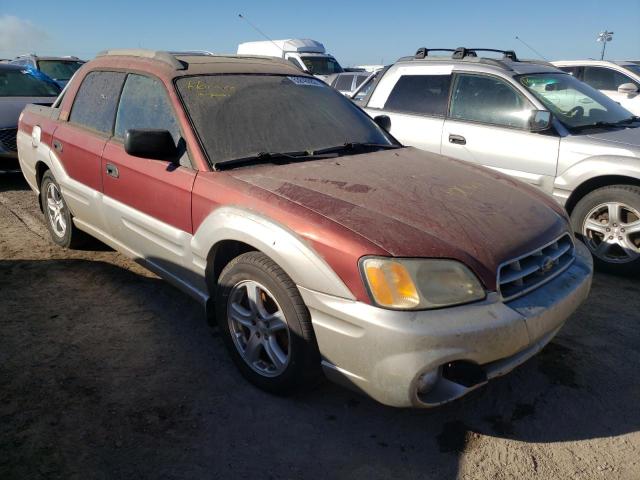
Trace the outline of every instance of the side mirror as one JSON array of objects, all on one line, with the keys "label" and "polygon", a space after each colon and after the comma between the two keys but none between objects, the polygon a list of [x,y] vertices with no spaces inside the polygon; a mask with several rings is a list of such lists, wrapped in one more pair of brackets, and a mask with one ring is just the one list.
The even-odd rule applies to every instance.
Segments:
[{"label": "side mirror", "polygon": [[126,153],[132,156],[140,157],[150,159],[165,160],[169,161],[176,160],[178,152],[175,142],[170,132],[166,130],[150,129],[130,129],[125,132],[124,146]]},{"label": "side mirror", "polygon": [[529,119],[529,130],[533,132],[537,132],[546,130],[551,127],[551,112],[544,110],[533,110]]},{"label": "side mirror", "polygon": [[374,122],[380,127],[387,132],[390,132],[391,126],[391,120],[389,116],[385,115],[380,115],[373,118]]},{"label": "side mirror", "polygon": [[620,85],[617,89],[618,93],[631,96],[634,95],[638,94],[638,87],[633,83],[625,83]]}]

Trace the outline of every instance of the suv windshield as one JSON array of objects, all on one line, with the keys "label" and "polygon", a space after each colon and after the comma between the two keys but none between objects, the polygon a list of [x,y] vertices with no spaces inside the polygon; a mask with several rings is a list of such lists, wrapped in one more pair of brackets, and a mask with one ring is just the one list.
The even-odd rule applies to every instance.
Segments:
[{"label": "suv windshield", "polygon": [[56,84],[49,80],[49,82],[39,79],[32,73],[27,70],[17,69],[0,69],[0,97],[18,97],[22,96],[29,97],[49,97],[56,96],[60,93],[60,89]]},{"label": "suv windshield", "polygon": [[337,61],[331,57],[319,56],[301,56],[301,58],[309,72],[314,75],[328,75],[336,73],[340,73],[344,71]]},{"label": "suv windshield", "polygon": [[75,60],[38,60],[38,69],[53,79],[61,81],[68,81],[78,69],[82,66],[84,62]]},{"label": "suv windshield", "polygon": [[298,152],[312,152],[348,144],[375,144],[383,148],[395,145],[374,121],[342,95],[324,83],[312,77],[264,75],[206,75],[180,78],[175,84],[210,160],[214,165],[239,159],[267,154]]},{"label": "suv windshield", "polygon": [[520,83],[542,102],[564,125],[571,129],[592,126],[615,124],[634,118],[631,113],[603,94],[566,73],[542,73],[540,74],[524,75],[519,78]]}]

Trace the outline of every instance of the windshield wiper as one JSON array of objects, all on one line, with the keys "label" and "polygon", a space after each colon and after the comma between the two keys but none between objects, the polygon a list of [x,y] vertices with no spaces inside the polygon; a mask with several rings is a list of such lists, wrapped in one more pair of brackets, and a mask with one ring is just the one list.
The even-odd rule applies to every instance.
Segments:
[{"label": "windshield wiper", "polygon": [[640,121],[640,116],[635,116],[635,115],[616,123],[619,125],[625,125]]},{"label": "windshield wiper", "polygon": [[401,145],[389,144],[363,143],[362,142],[347,142],[343,144],[338,146],[329,147],[313,151],[314,154],[340,153],[345,152],[349,152],[355,150],[369,150],[394,149],[401,148]]},{"label": "windshield wiper", "polygon": [[611,122],[599,121],[592,124],[588,124],[575,126],[571,127],[571,130],[576,131],[580,131],[586,129],[592,128],[607,127],[622,127],[640,120],[640,117],[636,116],[634,116],[615,122]]},{"label": "windshield wiper", "polygon": [[295,151],[291,152],[261,152],[255,155],[217,162],[215,165],[218,168],[226,169],[245,164],[260,163],[266,163],[270,162],[277,163],[287,163],[311,159],[326,158],[330,158],[336,155],[315,154],[315,152],[303,151]]}]

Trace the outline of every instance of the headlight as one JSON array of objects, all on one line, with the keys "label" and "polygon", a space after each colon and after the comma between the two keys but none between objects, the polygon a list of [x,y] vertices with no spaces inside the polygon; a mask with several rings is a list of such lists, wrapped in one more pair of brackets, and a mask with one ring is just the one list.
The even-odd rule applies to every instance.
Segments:
[{"label": "headlight", "polygon": [[451,260],[429,259],[402,259],[369,257],[361,260],[361,268],[370,293],[376,304],[386,308],[413,310],[428,309],[461,304],[484,299],[486,295],[484,290],[476,276],[462,263]]}]

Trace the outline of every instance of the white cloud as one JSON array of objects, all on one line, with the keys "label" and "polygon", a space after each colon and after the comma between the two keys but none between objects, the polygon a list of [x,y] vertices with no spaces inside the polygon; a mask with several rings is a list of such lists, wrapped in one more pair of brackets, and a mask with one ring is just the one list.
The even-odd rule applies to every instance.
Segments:
[{"label": "white cloud", "polygon": [[45,31],[28,20],[22,19],[18,17],[10,15],[0,15],[0,57],[6,58],[10,58],[16,55],[24,53],[36,52],[43,49],[47,50],[47,45],[50,40],[50,36]]}]

